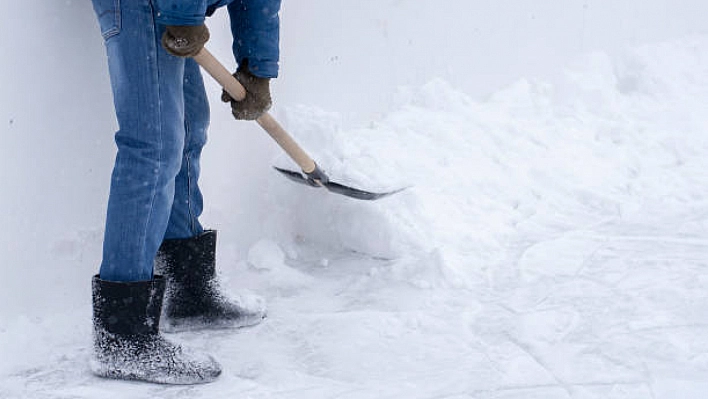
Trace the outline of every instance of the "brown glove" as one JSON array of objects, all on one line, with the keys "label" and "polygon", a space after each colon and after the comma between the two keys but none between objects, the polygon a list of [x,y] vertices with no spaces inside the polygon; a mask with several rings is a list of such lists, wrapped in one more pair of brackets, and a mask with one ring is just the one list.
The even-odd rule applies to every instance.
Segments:
[{"label": "brown glove", "polygon": [[250,73],[247,60],[244,60],[237,70],[233,75],[244,87],[246,91],[246,97],[241,101],[236,101],[224,90],[221,98],[223,102],[230,102],[233,116],[239,120],[253,120],[257,119],[264,113],[269,110],[272,104],[271,96],[269,86],[270,79],[258,77]]},{"label": "brown glove", "polygon": [[205,24],[195,26],[167,26],[165,32],[162,37],[162,45],[168,53],[175,56],[182,57],[191,57],[197,55],[204,45],[209,40],[210,34]]}]

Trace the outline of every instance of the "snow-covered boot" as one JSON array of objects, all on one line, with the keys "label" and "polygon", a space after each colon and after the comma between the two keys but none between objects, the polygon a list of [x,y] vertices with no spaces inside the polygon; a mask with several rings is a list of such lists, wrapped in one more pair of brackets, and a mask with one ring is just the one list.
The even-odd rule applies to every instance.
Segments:
[{"label": "snow-covered boot", "polygon": [[164,275],[167,281],[167,288],[165,308],[163,315],[163,323],[167,331],[177,331],[226,328],[250,326],[260,323],[266,317],[266,310],[264,302],[260,297],[243,297],[228,299],[221,293],[216,277],[215,263],[216,231],[209,230],[194,238],[165,240],[158,251],[155,267],[158,272]]},{"label": "snow-covered boot", "polygon": [[159,332],[159,323],[166,280],[157,275],[152,281],[130,282],[112,282],[101,280],[97,275],[92,280],[93,296],[94,348],[96,356],[91,363],[92,370],[96,375],[107,378],[142,381],[166,384],[194,384],[211,382],[221,374],[221,368],[210,355],[191,353],[181,347],[166,340]]}]

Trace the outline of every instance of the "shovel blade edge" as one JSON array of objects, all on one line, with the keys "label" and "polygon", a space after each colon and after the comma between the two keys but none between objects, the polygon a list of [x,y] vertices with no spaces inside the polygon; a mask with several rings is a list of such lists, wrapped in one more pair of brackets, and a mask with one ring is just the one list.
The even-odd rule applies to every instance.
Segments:
[{"label": "shovel blade edge", "polygon": [[289,179],[298,183],[317,188],[322,187],[326,188],[330,192],[361,200],[377,200],[397,193],[404,190],[404,188],[388,192],[379,193],[371,192],[347,186],[331,181],[320,185],[313,182],[305,177],[302,173],[295,171],[274,167],[278,171],[284,175]]}]

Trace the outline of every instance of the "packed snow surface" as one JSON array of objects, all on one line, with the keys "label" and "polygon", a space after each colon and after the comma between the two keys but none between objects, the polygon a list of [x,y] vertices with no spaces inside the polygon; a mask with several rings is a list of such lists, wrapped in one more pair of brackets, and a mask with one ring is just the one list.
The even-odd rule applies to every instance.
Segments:
[{"label": "packed snow surface", "polygon": [[[617,54],[590,50],[541,77],[521,77],[483,98],[471,96],[444,76],[398,87],[385,113],[362,124],[324,104],[290,103],[275,110],[275,114],[336,182],[373,191],[406,190],[376,202],[358,201],[289,182],[266,166],[295,167],[276,150],[246,149],[266,158],[259,172],[231,157],[229,131],[241,127],[240,135],[260,133],[230,121],[225,112],[215,114],[212,138],[218,147],[205,154],[223,163],[205,160],[205,195],[214,199],[204,217],[220,231],[218,260],[223,286],[230,292],[262,295],[268,303],[269,317],[261,326],[235,331],[171,334],[173,340],[213,354],[225,367],[220,381],[206,386],[170,387],[102,380],[88,371],[91,337],[89,282],[100,255],[101,224],[62,233],[49,242],[35,243],[64,269],[29,265],[30,277],[13,269],[29,259],[32,245],[9,240],[7,255],[19,265],[3,262],[2,270],[30,287],[31,297],[7,281],[0,335],[0,398],[287,398],[616,399],[708,397],[708,59],[708,36],[695,35],[634,46]],[[235,177],[230,172],[256,175],[251,179]]]}]

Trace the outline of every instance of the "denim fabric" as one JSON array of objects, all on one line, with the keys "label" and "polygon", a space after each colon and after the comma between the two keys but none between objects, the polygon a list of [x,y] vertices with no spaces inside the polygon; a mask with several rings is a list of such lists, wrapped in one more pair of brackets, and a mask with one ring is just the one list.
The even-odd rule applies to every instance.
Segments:
[{"label": "denim fabric", "polygon": [[280,25],[279,12],[281,5],[281,0],[234,0],[228,5],[232,34],[235,39],[233,43],[233,53],[237,62],[241,64],[247,58],[250,72],[257,76],[265,78],[274,78],[278,77],[279,45],[279,29]]},{"label": "denim fabric", "polygon": [[154,257],[163,239],[188,238],[201,234],[203,229],[198,220],[202,210],[202,197],[197,183],[201,150],[205,143],[209,114],[208,104],[199,67],[194,61],[171,56],[159,44],[164,27],[156,23],[156,11],[152,0],[92,0],[105,41],[116,113],[119,125],[115,138],[118,149],[111,181],[100,276],[102,280],[127,282],[152,279]]}]

